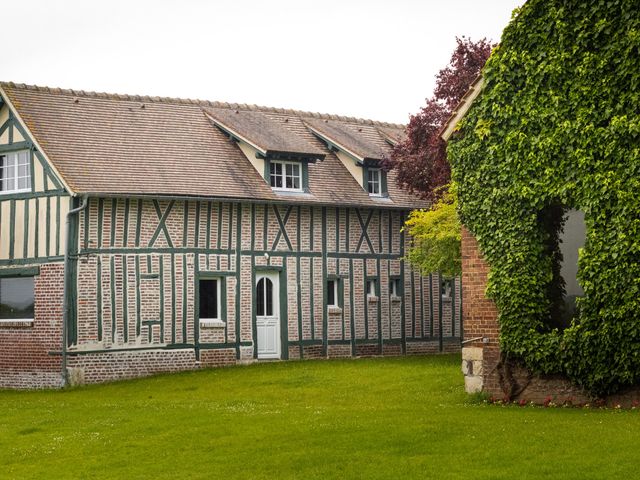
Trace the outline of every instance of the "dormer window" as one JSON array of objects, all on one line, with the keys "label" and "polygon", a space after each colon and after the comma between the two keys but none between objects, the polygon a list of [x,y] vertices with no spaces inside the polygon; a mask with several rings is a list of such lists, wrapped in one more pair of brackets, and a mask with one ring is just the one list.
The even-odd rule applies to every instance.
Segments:
[{"label": "dormer window", "polygon": [[274,190],[293,191],[302,191],[302,170],[300,162],[276,161],[272,160],[270,163],[270,185]]},{"label": "dormer window", "polygon": [[18,151],[0,155],[0,193],[13,193],[29,191],[31,187],[31,177],[29,151]]},{"label": "dormer window", "polygon": [[368,168],[367,171],[367,190],[370,196],[381,196],[382,188],[381,176],[382,174],[380,168]]}]

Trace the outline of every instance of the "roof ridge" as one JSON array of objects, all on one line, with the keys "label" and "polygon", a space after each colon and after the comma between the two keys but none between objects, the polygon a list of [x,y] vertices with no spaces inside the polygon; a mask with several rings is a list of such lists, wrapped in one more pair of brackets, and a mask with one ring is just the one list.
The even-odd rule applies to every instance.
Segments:
[{"label": "roof ridge", "polygon": [[134,101],[152,103],[161,103],[185,105],[197,105],[203,107],[209,107],[256,111],[264,113],[275,113],[296,115],[304,117],[351,122],[370,126],[404,129],[405,125],[368,119],[324,113],[274,107],[270,107],[251,104],[245,104],[197,99],[189,99],[173,97],[164,97],[144,95],[111,93],[68,89],[19,83],[0,81],[0,87],[7,86],[18,89],[39,91],[48,93],[69,95],[79,97],[99,98],[123,101]]}]

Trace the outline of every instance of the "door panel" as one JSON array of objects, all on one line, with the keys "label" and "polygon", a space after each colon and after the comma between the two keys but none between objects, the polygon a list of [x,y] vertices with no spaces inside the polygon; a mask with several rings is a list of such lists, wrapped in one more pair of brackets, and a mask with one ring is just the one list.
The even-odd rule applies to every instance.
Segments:
[{"label": "door panel", "polygon": [[261,273],[256,276],[255,294],[256,302],[257,349],[258,359],[279,358],[281,354],[280,329],[279,290],[279,281],[278,274],[274,273]]}]

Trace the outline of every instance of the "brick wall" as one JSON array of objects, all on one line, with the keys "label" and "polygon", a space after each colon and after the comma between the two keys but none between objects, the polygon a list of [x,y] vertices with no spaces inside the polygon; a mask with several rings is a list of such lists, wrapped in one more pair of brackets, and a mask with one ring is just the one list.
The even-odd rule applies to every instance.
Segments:
[{"label": "brick wall", "polygon": [[61,365],[61,337],[63,293],[63,263],[53,263],[41,265],[39,274],[34,279],[35,310],[33,324],[28,326],[16,324],[0,324],[0,388],[47,388],[62,386]]}]

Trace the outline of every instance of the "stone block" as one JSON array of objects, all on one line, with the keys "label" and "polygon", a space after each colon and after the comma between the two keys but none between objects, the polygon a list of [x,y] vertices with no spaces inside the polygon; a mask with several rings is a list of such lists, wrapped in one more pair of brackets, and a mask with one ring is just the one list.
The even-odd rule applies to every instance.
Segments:
[{"label": "stone block", "polygon": [[462,350],[462,359],[467,360],[482,361],[483,357],[483,347],[463,347]]},{"label": "stone block", "polygon": [[85,381],[84,368],[78,367],[73,367],[71,368],[67,368],[68,382],[70,386],[75,386],[84,385]]},{"label": "stone block", "polygon": [[483,374],[483,361],[481,360],[474,360],[472,361],[473,375],[482,376]]},{"label": "stone block", "polygon": [[483,380],[482,376],[465,376],[465,391],[468,393],[474,393],[481,392],[483,387]]}]

